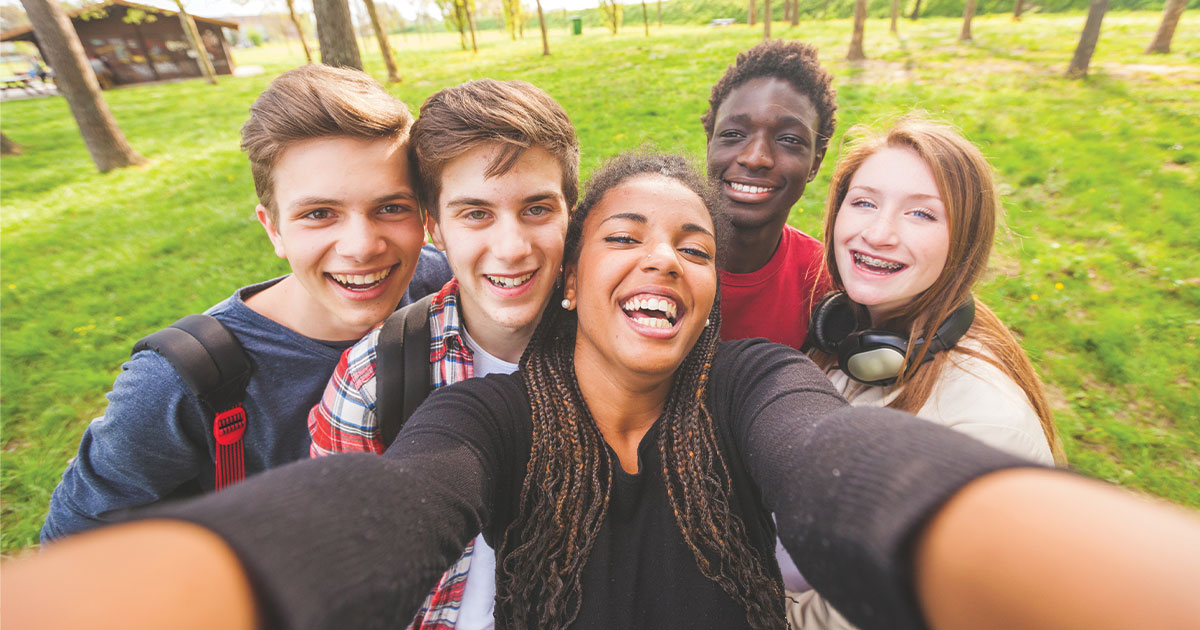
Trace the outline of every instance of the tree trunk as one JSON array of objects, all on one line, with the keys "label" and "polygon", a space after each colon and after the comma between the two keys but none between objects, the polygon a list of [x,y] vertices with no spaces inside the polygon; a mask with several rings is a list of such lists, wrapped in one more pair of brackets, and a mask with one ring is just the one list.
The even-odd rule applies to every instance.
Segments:
[{"label": "tree trunk", "polygon": [[891,13],[890,32],[897,33],[897,23],[899,12],[899,0],[892,0],[891,7]]},{"label": "tree trunk", "polygon": [[763,23],[764,27],[763,36],[763,40],[766,41],[770,39],[770,33],[772,18],[772,13],[771,0],[764,0],[763,13]]},{"label": "tree trunk", "polygon": [[338,67],[346,67],[362,70],[363,66],[353,27],[348,0],[313,0],[314,13],[317,21],[317,32],[322,64]]},{"label": "tree trunk", "polygon": [[22,147],[14,142],[1,132],[0,135],[0,155],[16,155],[22,153]]},{"label": "tree trunk", "polygon": [[373,0],[362,0],[366,8],[382,55],[388,72],[388,82],[397,83],[402,81],[388,41],[387,36],[379,20],[376,8]]},{"label": "tree trunk", "polygon": [[143,163],[147,161],[135,151],[124,137],[101,94],[98,81],[85,56],[82,45],[75,30],[57,0],[21,0],[34,31],[39,48],[55,73],[55,82],[60,93],[64,96],[77,123],[86,146],[95,164],[101,172]]},{"label": "tree trunk", "polygon": [[645,0],[642,0],[643,19],[644,25],[645,36],[649,37],[650,33],[649,31],[648,14],[648,8],[646,4]]},{"label": "tree trunk", "polygon": [[798,26],[799,20],[798,16],[799,8],[799,0],[792,0],[792,4],[791,19],[790,25],[793,27]]},{"label": "tree trunk", "polygon": [[1170,53],[1170,45],[1177,25],[1186,7],[1187,0],[1167,0],[1165,6],[1162,19],[1153,40],[1145,51],[1146,54],[1157,53]]},{"label": "tree trunk", "polygon": [[960,41],[972,41],[971,25],[976,9],[977,0],[966,0],[964,11],[963,22],[959,38]]},{"label": "tree trunk", "polygon": [[474,16],[469,5],[470,0],[464,0],[464,9],[468,26],[470,30],[471,43],[473,52],[477,55],[478,51],[476,37],[476,30]]},{"label": "tree trunk", "polygon": [[860,61],[866,58],[863,48],[866,15],[867,11],[866,0],[855,0],[854,13],[854,21],[852,38],[847,58],[850,61]]},{"label": "tree trunk", "polygon": [[748,25],[753,26],[757,24],[756,0],[750,0],[749,9],[749,14]]},{"label": "tree trunk", "polygon": [[1015,0],[1013,18],[1014,21],[1019,21],[1021,18],[1024,3],[1023,0]]},{"label": "tree trunk", "polygon": [[662,0],[657,0],[657,15],[658,27],[662,27],[663,24],[662,19]]},{"label": "tree trunk", "polygon": [[297,31],[302,48],[306,59],[306,63],[312,64],[312,58],[310,50],[307,44],[301,22],[294,8],[294,0],[286,0],[288,11],[292,22]]},{"label": "tree trunk", "polygon": [[547,31],[542,6],[540,0],[536,0],[539,22],[543,45],[543,56],[550,56],[550,50],[548,44]]},{"label": "tree trunk", "polygon": [[790,22],[791,16],[791,0],[784,0],[784,10],[783,21]]},{"label": "tree trunk", "polygon": [[457,24],[456,24],[460,37],[460,46],[463,51],[467,51],[467,24],[465,4],[466,0],[452,0],[454,4],[454,10]]},{"label": "tree trunk", "polygon": [[183,30],[189,43],[196,55],[197,63],[201,71],[201,75],[209,84],[217,85],[216,73],[194,20],[185,10],[182,0],[175,0]]},{"label": "tree trunk", "polygon": [[919,15],[919,11],[921,4],[921,0],[916,0],[914,7],[909,17],[909,19],[914,21],[918,19]]},{"label": "tree trunk", "polygon": [[1109,0],[1091,0],[1084,28],[1070,64],[1066,74],[1067,78],[1082,78],[1086,76],[1089,64],[1099,37],[1102,19],[1108,8]]}]

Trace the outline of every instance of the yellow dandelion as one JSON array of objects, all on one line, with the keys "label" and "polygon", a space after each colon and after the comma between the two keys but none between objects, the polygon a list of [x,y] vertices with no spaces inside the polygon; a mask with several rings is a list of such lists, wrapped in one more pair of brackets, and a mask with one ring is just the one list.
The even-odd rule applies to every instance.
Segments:
[{"label": "yellow dandelion", "polygon": [[1031,295],[1031,300],[1036,301],[1039,299],[1039,295],[1035,293]]},{"label": "yellow dandelion", "polygon": [[124,317],[120,316],[115,316],[114,319],[116,321],[122,321]]},{"label": "yellow dandelion", "polygon": [[8,287],[10,289],[16,289],[16,285],[14,284],[9,284]]},{"label": "yellow dandelion", "polygon": [[1065,287],[1064,286],[1061,282],[1054,284],[1055,289],[1057,290],[1061,290]]}]

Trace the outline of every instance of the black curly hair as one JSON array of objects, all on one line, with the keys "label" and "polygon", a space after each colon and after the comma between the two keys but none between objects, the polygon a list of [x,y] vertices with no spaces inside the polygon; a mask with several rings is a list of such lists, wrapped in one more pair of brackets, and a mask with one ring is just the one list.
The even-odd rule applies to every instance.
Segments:
[{"label": "black curly hair", "polygon": [[717,110],[733,89],[751,80],[763,77],[777,78],[786,81],[801,94],[808,98],[818,113],[819,121],[814,155],[823,157],[836,126],[836,91],[832,86],[832,75],[819,64],[816,47],[797,41],[769,40],[739,53],[734,64],[730,66],[713,87],[709,101],[709,109],[700,117],[708,139],[712,138]]},{"label": "black curly hair", "polygon": [[[556,308],[551,302],[521,359],[521,372],[531,407],[533,427],[532,445],[517,512],[497,550],[496,628],[566,628],[576,619],[582,600],[581,577],[598,532],[605,518],[616,465],[580,391],[574,364],[577,312]],[[755,550],[738,515],[730,507],[734,502],[730,475],[706,402],[706,388],[718,340],[720,301],[718,292],[706,327],[680,367],[663,410],[657,440],[668,499],[677,524],[701,571],[745,608],[750,627],[784,629],[782,589],[768,569],[769,560]],[[719,226],[720,205],[708,182],[681,156],[634,153],[616,157],[595,174],[569,225],[564,260],[568,263],[578,260],[583,223],[587,215],[611,189],[639,175],[663,175],[697,193]]]}]

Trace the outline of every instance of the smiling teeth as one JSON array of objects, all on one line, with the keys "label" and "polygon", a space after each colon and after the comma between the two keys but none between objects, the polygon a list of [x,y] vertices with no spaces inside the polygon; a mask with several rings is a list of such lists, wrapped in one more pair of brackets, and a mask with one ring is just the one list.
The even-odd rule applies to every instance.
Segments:
[{"label": "smiling teeth", "polygon": [[674,325],[669,320],[660,318],[636,317],[632,320],[641,325],[656,328],[670,328]]},{"label": "smiling teeth", "polygon": [[507,277],[488,275],[484,276],[494,285],[503,288],[514,288],[522,285],[528,281],[532,276],[533,272],[515,277]]},{"label": "smiling teeth", "polygon": [[376,284],[391,274],[392,269],[391,267],[379,271],[368,274],[352,274],[328,273],[334,280],[343,286],[356,290],[364,290],[372,285]]},{"label": "smiling teeth", "polygon": [[773,188],[748,185],[735,182],[728,182],[729,186],[735,191],[747,193],[763,193],[774,189]]},{"label": "smiling teeth", "polygon": [[[673,301],[663,298],[640,298],[636,297],[628,300],[622,305],[622,309],[626,311],[647,310],[658,311],[664,313],[669,319],[675,319],[677,312],[677,306]],[[636,322],[647,318],[634,318]],[[659,321],[667,321],[656,318]]]},{"label": "smiling teeth", "polygon": [[891,270],[898,270],[906,266],[902,264],[888,261],[869,256],[855,251],[854,256],[855,261],[859,263],[874,267]]}]

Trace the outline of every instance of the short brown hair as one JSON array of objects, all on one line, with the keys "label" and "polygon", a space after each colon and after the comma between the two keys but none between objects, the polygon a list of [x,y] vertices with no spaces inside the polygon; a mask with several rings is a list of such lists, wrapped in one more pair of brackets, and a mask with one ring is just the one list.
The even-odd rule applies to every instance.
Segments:
[{"label": "short brown hair", "polygon": [[422,207],[437,220],[437,205],[441,190],[441,174],[449,162],[480,145],[494,143],[502,144],[502,150],[488,167],[485,176],[490,178],[507,173],[526,149],[537,145],[553,155],[562,169],[562,192],[568,208],[573,207],[578,197],[579,144],[573,125],[561,105],[539,88],[527,82],[479,79],[441,90],[428,98],[422,106],[417,122],[413,126],[410,156],[419,183],[416,187]]},{"label": "short brown hair", "polygon": [[275,220],[279,219],[273,193],[273,169],[283,152],[293,143],[309,139],[338,136],[368,139],[393,138],[400,142],[407,138],[413,119],[405,104],[390,94],[374,79],[362,71],[319,65],[306,65],[287,71],[272,81],[250,108],[251,115],[242,128],[242,148],[249,158],[258,198]]}]

